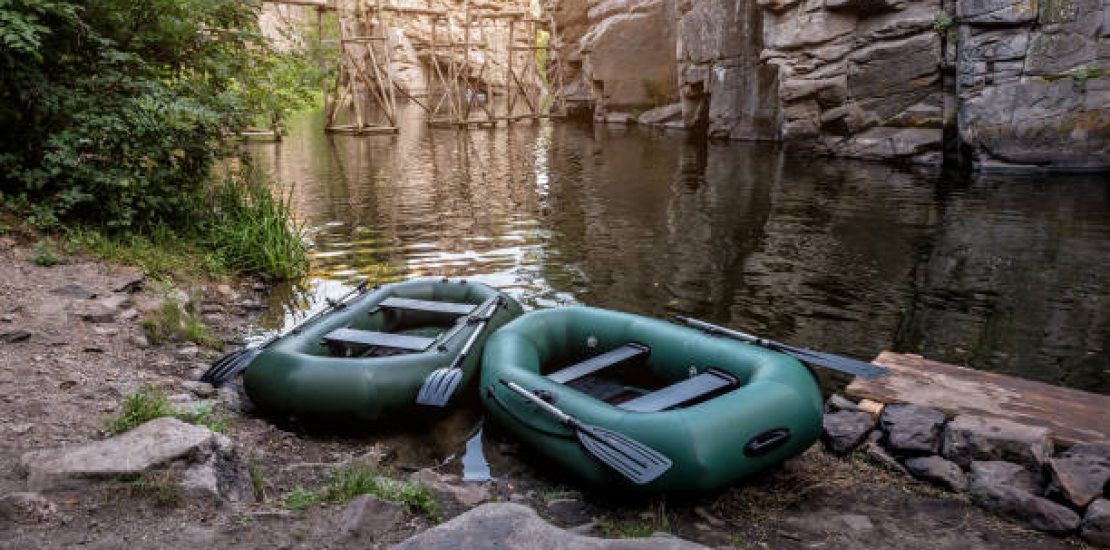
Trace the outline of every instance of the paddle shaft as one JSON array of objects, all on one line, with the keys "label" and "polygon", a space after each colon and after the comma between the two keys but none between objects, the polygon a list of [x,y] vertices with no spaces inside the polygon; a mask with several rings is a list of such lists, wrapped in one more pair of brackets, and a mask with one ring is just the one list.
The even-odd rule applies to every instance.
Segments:
[{"label": "paddle shaft", "polygon": [[[464,318],[461,318],[456,324],[442,339],[438,345],[439,351],[444,352],[448,350],[447,344],[473,320],[475,314],[473,313]],[[489,304],[500,301],[500,295],[494,295],[489,298],[477,306],[474,311],[482,311],[488,308]]]},{"label": "paddle shaft", "polygon": [[579,428],[579,424],[577,420],[562,411],[544,400],[515,383],[510,381],[502,380],[500,381],[511,390],[536,405],[555,418],[562,424],[575,429]]},{"label": "paddle shaft", "polygon": [[890,374],[886,369],[869,363],[825,352],[820,352],[794,346],[716,325],[681,315],[673,315],[676,320],[710,334],[724,336],[790,355],[804,362],[823,367],[867,378],[876,378]]}]

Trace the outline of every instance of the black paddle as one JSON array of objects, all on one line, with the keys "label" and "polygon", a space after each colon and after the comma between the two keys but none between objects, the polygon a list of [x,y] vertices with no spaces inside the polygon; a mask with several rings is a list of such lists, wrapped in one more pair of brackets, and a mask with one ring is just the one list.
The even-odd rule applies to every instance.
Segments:
[{"label": "black paddle", "polygon": [[[487,326],[489,321],[501,305],[501,298],[499,294],[485,301],[476,309],[474,314],[467,319],[466,324],[476,324],[477,326],[449,366],[435,370],[427,376],[418,393],[416,400],[417,404],[440,407],[445,406],[456,391],[461,381],[463,374],[461,367],[468,356],[472,348]],[[456,332],[447,337],[440,346],[445,346],[448,341]]]},{"label": "black paddle", "polygon": [[620,433],[603,428],[584,424],[515,383],[500,379],[501,383],[557,419],[562,424],[574,430],[579,441],[589,453],[633,482],[639,485],[647,484],[660,476],[672,466],[672,461],[657,451]]},{"label": "black paddle", "polygon": [[679,315],[672,315],[675,319],[682,323],[698,329],[712,335],[724,336],[790,355],[803,362],[816,366],[823,367],[870,379],[877,378],[888,375],[890,371],[879,366],[869,363],[825,352],[821,352],[797,347],[711,324],[703,321]]},{"label": "black paddle", "polygon": [[273,336],[262,344],[251,348],[241,348],[226,355],[215,362],[200,376],[200,381],[209,383],[217,387],[232,379],[243,370],[265,349],[285,336],[299,332],[302,328],[326,314],[338,308],[342,308],[352,296],[363,293],[367,288],[369,282],[364,280],[349,292],[337,300],[326,299],[327,306],[318,312],[307,318],[285,333]]}]

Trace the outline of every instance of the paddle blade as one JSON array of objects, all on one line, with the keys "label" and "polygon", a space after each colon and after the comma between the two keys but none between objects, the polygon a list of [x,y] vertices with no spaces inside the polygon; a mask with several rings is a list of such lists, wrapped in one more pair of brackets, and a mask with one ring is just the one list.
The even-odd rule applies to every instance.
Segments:
[{"label": "paddle blade", "polygon": [[835,370],[863,378],[870,379],[880,378],[889,374],[888,369],[869,363],[833,354],[800,348],[776,342],[772,349],[788,354],[803,362],[818,366]]},{"label": "paddle blade", "polygon": [[594,456],[636,484],[643,485],[653,481],[667,471],[672,465],[672,461],[657,451],[622,434],[601,427],[577,424],[576,431],[578,438],[583,447]]},{"label": "paddle blade", "polygon": [[200,381],[208,383],[218,387],[232,379],[240,372],[248,367],[255,357],[261,353],[262,348],[244,348],[231,353],[217,361],[201,376]]},{"label": "paddle blade", "polygon": [[440,407],[444,407],[457,390],[464,372],[458,368],[440,368],[432,372],[425,380],[418,393],[416,400],[417,404]]}]

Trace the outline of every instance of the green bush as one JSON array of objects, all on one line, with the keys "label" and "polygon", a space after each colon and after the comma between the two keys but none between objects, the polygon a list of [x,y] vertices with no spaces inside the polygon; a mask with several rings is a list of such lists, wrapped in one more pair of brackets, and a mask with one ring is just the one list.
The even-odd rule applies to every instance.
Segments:
[{"label": "green bush", "polygon": [[[277,121],[287,110],[311,101],[317,84],[303,52],[279,53],[270,49],[257,30],[258,3],[235,0],[103,0],[96,2],[52,0],[0,0],[0,128],[0,202],[38,228],[86,225],[113,237],[122,234],[147,235],[163,227],[184,240],[210,236],[234,264],[248,264],[247,271],[269,269],[276,262],[244,253],[242,245],[217,231],[197,231],[198,221],[207,220],[213,199],[226,209],[228,187],[209,183],[216,162],[239,154],[225,137],[243,128],[260,112]],[[212,224],[258,212],[288,216],[283,204],[261,206],[267,195],[252,189],[239,207]],[[277,276],[286,276],[294,270],[279,266]],[[276,254],[294,253],[285,242]]]}]

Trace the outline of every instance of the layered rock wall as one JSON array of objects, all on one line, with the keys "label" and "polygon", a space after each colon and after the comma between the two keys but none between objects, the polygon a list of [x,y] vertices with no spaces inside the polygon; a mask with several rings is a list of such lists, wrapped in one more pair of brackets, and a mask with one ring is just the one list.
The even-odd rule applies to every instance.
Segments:
[{"label": "layered rock wall", "polygon": [[[618,113],[648,110],[673,95],[681,105],[681,124],[653,116],[650,120],[702,131],[715,138],[782,141],[792,149],[835,156],[939,164],[947,151],[982,168],[1031,166],[1068,169],[1110,169],[1110,2],[1103,0],[805,0],[564,0],[555,15],[560,27],[559,56],[576,76],[567,98],[591,104],[597,119],[624,121]],[[646,80],[674,70],[667,93],[651,92]]]}]

